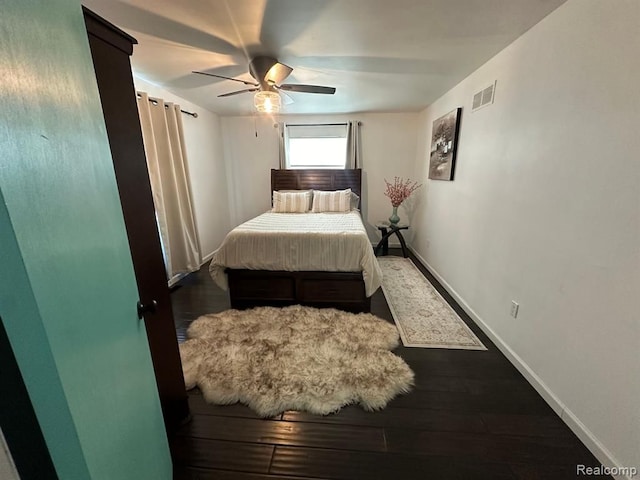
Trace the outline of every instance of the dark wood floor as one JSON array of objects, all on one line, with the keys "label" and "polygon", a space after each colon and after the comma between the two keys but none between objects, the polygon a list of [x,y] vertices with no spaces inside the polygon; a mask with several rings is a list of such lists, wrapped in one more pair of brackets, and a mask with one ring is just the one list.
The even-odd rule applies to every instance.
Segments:
[{"label": "dark wood floor", "polygon": [[[370,413],[352,405],[333,415],[320,416],[290,411],[271,419],[260,419],[244,405],[223,406],[207,405],[197,391],[190,392],[189,400],[193,419],[170,440],[176,479],[236,479],[263,480],[279,478],[294,479],[400,479],[466,480],[479,479],[561,480],[576,477],[576,464],[595,466],[600,464],[519,373],[463,311],[414,258],[415,262],[484,343],[488,351],[409,348],[399,347],[395,352],[406,360],[417,376],[414,392],[396,398],[382,411]],[[182,280],[171,294],[179,339],[183,341],[188,324],[202,314],[218,312],[229,308],[227,295],[212,283],[206,267]],[[392,317],[383,294],[379,290],[372,299],[372,313],[391,322]]]}]

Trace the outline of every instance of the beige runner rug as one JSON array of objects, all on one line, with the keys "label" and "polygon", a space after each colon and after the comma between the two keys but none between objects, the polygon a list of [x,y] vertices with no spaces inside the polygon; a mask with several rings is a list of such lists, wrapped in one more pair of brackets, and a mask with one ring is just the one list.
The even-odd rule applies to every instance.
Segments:
[{"label": "beige runner rug", "polygon": [[486,348],[471,330],[417,268],[409,258],[387,256],[377,258],[383,272],[382,288],[405,347],[412,347],[486,350]]}]

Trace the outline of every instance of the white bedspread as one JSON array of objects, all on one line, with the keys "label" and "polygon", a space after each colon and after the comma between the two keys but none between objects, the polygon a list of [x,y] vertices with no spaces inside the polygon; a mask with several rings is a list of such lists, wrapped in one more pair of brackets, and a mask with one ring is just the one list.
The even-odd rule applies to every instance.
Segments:
[{"label": "white bedspread", "polygon": [[281,271],[311,271],[362,272],[367,296],[371,296],[381,284],[382,274],[361,218],[359,212],[354,211],[346,213],[265,213],[238,226],[228,234],[220,248],[214,252],[209,271],[215,282],[223,289],[227,289],[227,279],[224,268]]}]

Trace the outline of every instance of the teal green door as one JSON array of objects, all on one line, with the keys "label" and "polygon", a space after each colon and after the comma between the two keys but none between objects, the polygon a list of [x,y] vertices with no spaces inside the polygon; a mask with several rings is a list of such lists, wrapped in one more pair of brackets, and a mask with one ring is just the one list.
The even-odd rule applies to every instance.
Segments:
[{"label": "teal green door", "polygon": [[171,462],[144,324],[137,319],[136,304],[138,296],[80,3],[74,0],[51,0],[47,2],[4,1],[0,18],[0,242],[0,312],[55,467],[60,479],[171,479]]}]

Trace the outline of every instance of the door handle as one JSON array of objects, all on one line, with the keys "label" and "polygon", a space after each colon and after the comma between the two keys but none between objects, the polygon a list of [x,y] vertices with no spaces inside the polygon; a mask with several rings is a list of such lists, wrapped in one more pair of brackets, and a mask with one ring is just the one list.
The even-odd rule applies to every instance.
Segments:
[{"label": "door handle", "polygon": [[158,305],[156,300],[151,300],[151,302],[146,304],[142,304],[140,300],[137,303],[137,308],[138,318],[141,320],[146,313],[155,313],[157,309],[157,305]]}]

